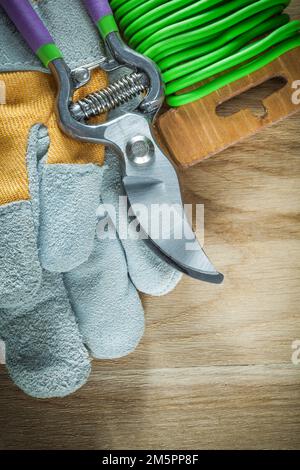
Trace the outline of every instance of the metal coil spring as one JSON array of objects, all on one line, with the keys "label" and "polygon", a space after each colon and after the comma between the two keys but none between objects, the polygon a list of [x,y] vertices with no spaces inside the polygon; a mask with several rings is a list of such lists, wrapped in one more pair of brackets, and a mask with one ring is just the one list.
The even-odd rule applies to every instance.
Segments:
[{"label": "metal coil spring", "polygon": [[144,74],[134,72],[121,78],[117,81],[106,88],[93,93],[87,96],[83,99],[75,103],[71,107],[71,112],[75,118],[79,120],[91,118],[110,111],[124,104],[147,90],[147,86]]}]

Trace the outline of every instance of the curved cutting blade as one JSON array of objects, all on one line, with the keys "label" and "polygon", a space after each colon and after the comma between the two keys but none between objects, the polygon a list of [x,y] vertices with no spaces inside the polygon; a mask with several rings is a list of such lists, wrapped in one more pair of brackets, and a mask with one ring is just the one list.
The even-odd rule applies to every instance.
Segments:
[{"label": "curved cutting blade", "polygon": [[132,211],[136,216],[143,231],[146,235],[145,241],[160,257],[180,271],[194,278],[213,283],[221,283],[224,277],[216,270],[201,247],[188,221],[182,205],[177,175],[175,180],[172,166],[168,170],[168,177],[165,181],[137,176],[126,176],[123,180]]},{"label": "curved cutting blade", "polygon": [[214,283],[221,283],[224,277],[216,270],[201,247],[189,223],[183,207],[179,182],[175,168],[156,143],[153,137],[148,120],[143,116],[136,113],[127,113],[107,125],[105,136],[111,143],[118,146],[125,160],[124,176],[123,181],[130,205],[143,231],[147,236],[146,241],[156,253],[177,269],[194,278]]}]

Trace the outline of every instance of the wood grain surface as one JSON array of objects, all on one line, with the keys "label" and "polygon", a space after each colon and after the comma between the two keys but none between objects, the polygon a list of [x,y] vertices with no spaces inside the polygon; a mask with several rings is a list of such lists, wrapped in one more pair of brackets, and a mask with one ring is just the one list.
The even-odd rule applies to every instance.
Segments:
[{"label": "wood grain surface", "polygon": [[[300,366],[292,363],[292,343],[300,338],[300,113],[292,117],[205,162],[182,172],[185,201],[205,203],[206,249],[216,265],[226,276],[223,286],[209,285],[185,278],[174,292],[163,298],[143,297],[147,324],[146,335],[135,353],[122,360],[94,362],[92,375],[87,385],[70,398],[41,401],[28,398],[11,383],[4,366],[0,366],[0,449],[221,449],[300,449]],[[292,5],[293,13],[300,14],[300,0],[295,0]]]}]

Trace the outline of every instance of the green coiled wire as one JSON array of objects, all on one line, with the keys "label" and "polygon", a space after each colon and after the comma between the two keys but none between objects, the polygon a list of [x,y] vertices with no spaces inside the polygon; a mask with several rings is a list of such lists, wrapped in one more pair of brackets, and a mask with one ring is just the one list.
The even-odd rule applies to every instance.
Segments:
[{"label": "green coiled wire", "polygon": [[131,47],[155,61],[160,69],[166,88],[167,101],[170,106],[177,107],[197,100],[265,66],[288,51],[300,46],[300,21],[291,21],[288,15],[283,12],[292,0],[135,0],[111,0],[110,3],[125,40]]}]

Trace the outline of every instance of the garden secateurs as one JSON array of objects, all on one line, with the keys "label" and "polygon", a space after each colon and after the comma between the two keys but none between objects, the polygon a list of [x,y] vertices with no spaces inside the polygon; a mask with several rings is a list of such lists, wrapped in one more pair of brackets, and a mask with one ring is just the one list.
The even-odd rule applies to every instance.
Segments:
[{"label": "garden secateurs", "polygon": [[[91,77],[91,67],[85,67],[71,71],[46,27],[28,0],[0,0],[0,4],[34,52],[55,77],[58,89],[57,100],[57,118],[62,131],[71,137],[80,141],[103,144],[112,148],[123,159],[123,183],[129,203],[134,213],[137,206],[142,205],[149,209],[149,215],[153,205],[175,208],[176,216],[170,219],[169,237],[158,236],[154,238],[146,231],[149,225],[145,211],[139,211],[135,214],[141,228],[148,236],[145,240],[154,251],[173,267],[194,278],[215,283],[221,283],[224,276],[216,270],[204,252],[191,227],[183,206],[179,181],[174,166],[158,146],[153,135],[152,124],[164,101],[164,89],[159,70],[152,61],[127,47],[121,38],[109,4],[107,0],[82,0],[99,31],[107,51],[107,57],[99,61],[98,67],[109,72],[125,67],[132,71],[104,89],[96,92],[75,103],[73,101],[74,92],[88,83]],[[121,106],[118,115],[100,124],[89,124],[89,119],[119,107],[137,96],[141,98],[133,111],[124,111]],[[174,236],[181,231],[182,237]]]}]

